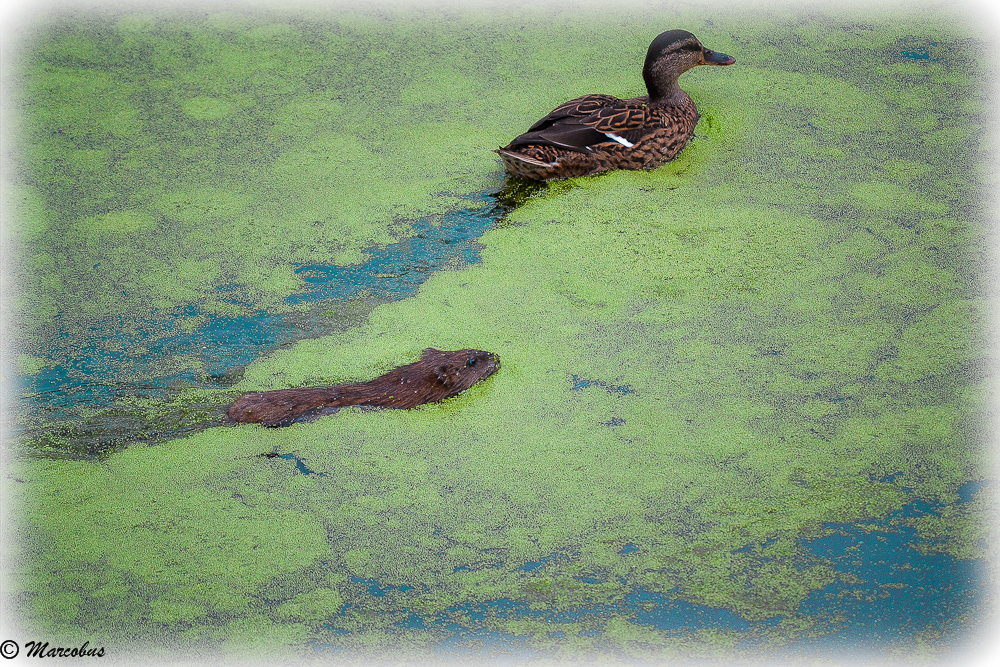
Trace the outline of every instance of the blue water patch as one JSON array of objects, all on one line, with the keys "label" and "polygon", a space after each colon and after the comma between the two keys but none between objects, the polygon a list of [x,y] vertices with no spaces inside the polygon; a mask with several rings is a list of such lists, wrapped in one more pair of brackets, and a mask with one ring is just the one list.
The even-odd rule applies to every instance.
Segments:
[{"label": "blue water patch", "polygon": [[592,386],[604,388],[608,393],[624,395],[637,393],[630,385],[613,385],[601,380],[588,380],[576,375],[572,375],[573,391],[579,391]]},{"label": "blue water patch", "polygon": [[397,590],[403,592],[413,590],[413,587],[404,585],[397,586],[389,585],[381,586],[377,579],[365,579],[354,576],[350,577],[351,582],[365,585],[369,594],[375,597],[385,597],[389,591]]},{"label": "blue water patch", "polygon": [[900,46],[899,57],[904,60],[930,62],[937,62],[948,63],[947,59],[932,57],[931,50],[939,46],[939,42],[927,42],[923,44],[918,44],[916,39],[901,40],[906,46]]},{"label": "blue water patch", "polygon": [[544,559],[532,562],[530,561],[517,568],[521,570],[529,572],[539,569],[545,565]]},{"label": "blue water patch", "polygon": [[404,628],[424,630],[429,628],[429,626],[425,624],[423,618],[416,614],[411,612],[403,619],[395,623],[396,626]]},{"label": "blue water patch", "polygon": [[[524,602],[503,598],[499,599],[471,602],[449,608],[445,611],[450,613],[459,612],[470,620],[477,621],[484,620],[489,614],[501,618],[513,618],[521,616],[540,617],[545,616],[548,612],[541,610],[532,609]],[[445,622],[441,617],[436,623]]]},{"label": "blue water patch", "polygon": [[537,561],[529,561],[517,568],[519,570],[531,572],[541,568],[551,561],[556,560],[571,560],[579,556],[579,551],[571,554],[560,552],[555,552],[547,556],[541,558]]},{"label": "blue water patch", "polygon": [[395,300],[412,296],[431,274],[456,260],[469,264],[479,262],[480,246],[473,241],[488,229],[502,212],[502,207],[488,204],[488,195],[481,193],[466,198],[481,203],[481,207],[454,211],[438,219],[424,218],[413,224],[413,232],[411,236],[397,243],[366,251],[368,259],[360,264],[348,266],[324,265],[300,265],[295,272],[312,287],[286,299],[291,305],[312,301],[350,298],[364,291]]},{"label": "blue water patch", "polygon": [[799,613],[818,620],[819,637],[800,639],[793,648],[816,646],[859,646],[876,648],[912,642],[918,632],[947,630],[964,616],[976,613],[984,600],[985,564],[979,560],[957,560],[949,554],[938,552],[918,537],[915,529],[899,522],[905,519],[936,513],[939,506],[917,499],[882,520],[857,524],[826,524],[827,535],[802,542],[811,553],[829,560],[834,569],[849,576],[812,593],[800,606]]},{"label": "blue water patch", "polygon": [[[731,611],[693,603],[637,587],[620,603],[598,603],[577,609],[556,611],[533,608],[527,603],[508,599],[501,599],[467,603],[450,608],[432,618],[427,618],[409,610],[404,610],[405,616],[395,625],[421,629],[439,627],[455,632],[453,636],[441,643],[446,646],[484,631],[478,624],[490,618],[513,619],[528,617],[563,624],[589,623],[594,625],[579,632],[584,636],[599,636],[605,620],[617,616],[627,616],[632,623],[651,626],[659,630],[676,631],[690,631],[708,628],[747,632],[754,628],[752,624]],[[772,627],[779,619],[769,619],[758,624],[762,627]],[[494,636],[494,648],[503,648],[503,640]],[[549,634],[565,636],[565,632],[557,631]],[[453,618],[464,619],[460,624]],[[508,644],[505,649],[517,648]]]},{"label": "blue water patch", "polygon": [[501,559],[491,564],[467,565],[457,566],[453,569],[453,573],[465,571],[476,571],[484,569],[496,569],[502,567],[504,563]]},{"label": "blue water patch", "polygon": [[989,480],[971,480],[964,483],[956,490],[959,497],[959,503],[966,503],[971,501],[973,497],[980,489],[989,484]]},{"label": "blue water patch", "polygon": [[649,625],[659,630],[677,631],[682,630],[689,631],[710,628],[724,629],[739,632],[747,632],[751,630],[751,623],[730,610],[692,603],[681,599],[671,598],[665,595],[639,588],[626,596],[625,605],[636,610],[632,622],[641,625]]},{"label": "blue water patch", "polygon": [[[71,395],[74,402],[81,400],[99,404],[137,386],[124,378],[137,377],[147,378],[138,386],[152,389],[183,380],[197,383],[201,374],[219,378],[232,368],[244,366],[258,356],[261,350],[272,349],[300,334],[303,325],[284,315],[261,312],[245,316],[227,316],[203,315],[195,304],[169,311],[160,311],[152,318],[102,323],[82,333],[82,337],[63,335],[39,352],[42,356],[63,360],[45,368],[38,374],[22,380],[25,391],[55,403]],[[197,317],[203,323],[189,332],[182,331],[178,323]],[[171,358],[181,360],[187,368],[176,372],[163,362]]]},{"label": "blue water patch", "polygon": [[278,454],[276,451],[275,453],[260,455],[269,458],[280,458],[294,461],[297,471],[303,474],[308,475],[316,474],[318,476],[326,476],[324,472],[317,473],[307,467],[303,461],[293,453]]},{"label": "blue water patch", "polygon": [[[46,367],[33,376],[21,377],[18,385],[28,413],[52,422],[71,419],[80,406],[106,408],[125,398],[163,398],[169,390],[193,387],[217,388],[237,382],[244,366],[288,343],[331,333],[338,325],[325,315],[331,305],[358,297],[373,302],[411,297],[434,272],[459,263],[472,264],[480,261],[478,238],[510,209],[485,192],[465,197],[473,205],[445,214],[423,218],[413,223],[413,235],[402,241],[366,251],[366,260],[354,266],[312,265],[295,267],[307,285],[285,301],[296,310],[288,313],[274,313],[261,310],[238,316],[224,316],[203,312],[198,303],[155,312],[148,317],[107,320],[82,329],[76,322],[57,322],[55,335],[39,349],[22,351],[47,361]],[[226,283],[216,289],[234,297],[227,300],[242,307],[254,307],[239,300],[240,286]],[[110,417],[106,428],[122,430],[120,424]]]},{"label": "blue water patch", "polygon": [[[825,535],[799,542],[814,564],[824,562],[845,577],[810,594],[796,610],[802,618],[816,621],[805,636],[794,637],[787,650],[793,653],[867,647],[873,649],[910,644],[923,632],[941,632],[947,636],[962,624],[962,619],[976,614],[984,602],[985,564],[978,560],[959,560],[931,549],[905,521],[939,512],[943,505],[917,499],[884,517],[862,522],[824,525]],[[578,634],[599,637],[607,619],[617,617],[667,633],[687,633],[710,629],[745,635],[740,646],[761,648],[772,630],[782,627],[784,615],[752,621],[731,610],[685,600],[679,591],[658,592],[630,584],[625,576],[617,579],[627,592],[623,599],[588,600],[588,604],[572,609],[543,609],[527,600],[499,599],[462,603],[432,616],[423,616],[405,607],[405,598],[399,598],[402,608],[388,613],[401,615],[396,625],[407,628],[442,629],[452,633],[438,645],[444,651],[465,651],[470,646],[491,653],[498,651],[517,654],[526,649],[525,638],[489,630],[482,626],[491,619],[531,618],[555,624],[585,624]],[[517,570],[533,574],[553,562],[572,562],[580,553],[556,552],[535,561],[528,561]],[[372,596],[383,597],[391,590],[411,590],[405,586],[383,586],[376,581],[352,578],[352,582],[366,584]],[[750,543],[734,551],[751,554],[764,563],[763,551],[778,541],[771,537],[760,544]],[[963,483],[959,503],[966,502],[985,482]],[[605,574],[591,573],[571,577],[586,584],[605,583]],[[623,557],[640,550],[637,544],[627,542],[619,552]],[[547,634],[553,638],[566,638],[564,631],[554,630]]]}]

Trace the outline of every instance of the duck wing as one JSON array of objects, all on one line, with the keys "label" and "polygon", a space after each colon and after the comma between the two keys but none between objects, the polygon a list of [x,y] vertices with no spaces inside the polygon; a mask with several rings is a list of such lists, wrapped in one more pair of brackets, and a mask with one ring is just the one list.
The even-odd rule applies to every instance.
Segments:
[{"label": "duck wing", "polygon": [[635,100],[624,100],[608,95],[587,95],[565,103],[537,122],[525,133],[516,138],[509,144],[508,148],[525,145],[548,145],[578,152],[590,152],[593,145],[615,141],[628,147],[643,134],[642,129],[649,121],[648,108]]},{"label": "duck wing", "polygon": [[612,106],[616,103],[623,102],[618,98],[610,95],[590,94],[571,100],[559,106],[547,115],[532,125],[527,132],[531,132],[543,129],[562,119],[586,117],[598,111],[603,107]]}]

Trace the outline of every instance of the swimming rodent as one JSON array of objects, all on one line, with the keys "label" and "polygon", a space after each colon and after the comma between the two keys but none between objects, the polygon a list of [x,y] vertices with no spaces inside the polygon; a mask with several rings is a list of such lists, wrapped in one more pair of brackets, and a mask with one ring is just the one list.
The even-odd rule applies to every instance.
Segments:
[{"label": "swimming rodent", "polygon": [[297,388],[248,393],[233,403],[226,413],[231,421],[241,423],[258,423],[269,427],[286,426],[302,418],[327,414],[341,407],[362,406],[408,409],[427,403],[442,401],[458,394],[494,373],[499,367],[499,357],[493,353],[472,349],[445,351],[427,347],[418,362],[399,367],[377,378],[366,382],[328,387]]}]

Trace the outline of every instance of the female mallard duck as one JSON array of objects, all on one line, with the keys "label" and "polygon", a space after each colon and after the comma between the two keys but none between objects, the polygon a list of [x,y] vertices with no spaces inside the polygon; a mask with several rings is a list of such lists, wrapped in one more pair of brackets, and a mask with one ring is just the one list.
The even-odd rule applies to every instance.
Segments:
[{"label": "female mallard duck", "polygon": [[679,76],[696,65],[731,65],[735,58],[705,49],[693,34],[682,30],[672,30],[659,35],[650,45],[642,71],[649,96],[625,100],[610,95],[594,94],[576,98],[558,107],[504,147],[497,150],[510,174],[535,181],[590,175],[613,169],[653,169],[675,158],[692,135],[699,116],[693,101],[678,85]]}]

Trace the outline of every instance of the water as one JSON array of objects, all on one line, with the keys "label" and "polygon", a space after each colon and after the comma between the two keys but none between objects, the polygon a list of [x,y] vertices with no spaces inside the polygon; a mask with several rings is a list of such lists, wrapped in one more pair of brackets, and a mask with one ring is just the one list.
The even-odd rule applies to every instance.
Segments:
[{"label": "water", "polygon": [[[879,520],[824,525],[825,535],[799,541],[807,551],[847,577],[812,593],[799,606],[798,615],[816,622],[807,636],[798,636],[786,649],[790,653],[868,649],[873,651],[892,645],[907,646],[922,634],[940,634],[949,639],[960,633],[961,621],[981,607],[984,600],[985,564],[978,560],[959,560],[947,554],[928,550],[913,528],[899,522],[926,514],[937,514],[944,505],[915,500]],[[505,598],[465,603],[433,616],[423,616],[403,606],[392,614],[401,617],[395,624],[402,628],[443,631],[447,634],[437,645],[437,653],[467,655],[511,654],[523,660],[540,654],[526,645],[527,638],[483,627],[488,618],[510,619],[531,618],[553,624],[549,637],[564,638],[567,633],[558,626],[582,623],[590,627],[579,631],[580,636],[601,636],[602,619],[625,616],[631,623],[670,633],[689,633],[700,630],[715,630],[743,635],[742,648],[758,647],[762,639],[783,632],[781,615],[753,622],[730,610],[689,601],[678,590],[665,593],[651,591],[622,579],[620,584],[629,591],[620,602],[605,601],[570,610],[535,609],[528,602]],[[370,596],[381,598],[393,590],[404,592],[413,588],[354,577],[350,581],[365,586]],[[574,553],[554,553],[537,561],[524,562],[518,569],[533,572],[574,558]],[[958,504],[968,503],[985,483],[973,481],[960,488]],[[581,583],[604,584],[607,578],[597,575],[573,577]],[[619,552],[623,558],[641,549],[641,545],[627,542]],[[737,551],[754,552],[753,544]],[[763,563],[770,559],[758,556]]]},{"label": "water", "polygon": [[[368,250],[366,261],[352,266],[304,265],[295,268],[307,286],[285,299],[296,310],[279,314],[260,310],[244,316],[221,316],[203,312],[196,303],[141,319],[100,322],[70,336],[71,322],[56,327],[59,332],[43,349],[34,353],[52,362],[35,375],[22,379],[21,396],[29,416],[24,434],[36,438],[73,427],[70,449],[72,453],[104,453],[130,434],[141,433],[146,440],[172,436],[220,423],[220,405],[211,404],[198,413],[197,422],[180,427],[152,424],[145,412],[125,416],[119,404],[123,400],[168,398],[172,392],[192,388],[219,389],[236,383],[246,365],[284,345],[336,331],[337,324],[327,314],[332,306],[362,297],[372,304],[411,297],[432,274],[449,266],[479,263],[479,237],[509,210],[509,203],[497,201],[496,196],[483,192],[466,197],[474,205],[441,215],[422,218],[413,223],[412,235],[400,242]],[[99,412],[88,417],[86,433],[80,431],[75,420],[82,406]],[[187,331],[180,324],[198,317],[199,325]],[[223,285],[218,290],[235,293],[237,285]]]},{"label": "water", "polygon": [[[239,381],[245,365],[285,344],[325,334],[338,326],[326,313],[333,306],[361,298],[370,304],[412,296],[431,274],[448,266],[479,262],[478,236],[503,215],[504,200],[479,193],[469,208],[415,221],[411,238],[369,251],[365,262],[349,267],[310,264],[295,267],[307,286],[285,301],[291,312],[270,313],[234,298],[231,302],[250,311],[237,318],[206,313],[195,303],[142,318],[103,321],[79,331],[74,322],[63,322],[45,349],[31,352],[50,362],[40,373],[25,380],[24,393],[30,412],[26,434],[38,437],[64,428],[71,436],[52,446],[74,453],[99,454],[129,443],[122,439],[168,437],[215,423],[222,410],[211,402],[182,424],[159,423],[136,401],[154,403],[200,388],[225,400],[225,389]],[[873,647],[910,643],[923,633],[949,635],[984,603],[982,562],[963,560],[932,550],[906,522],[942,508],[914,499],[899,511],[882,518],[851,524],[825,524],[822,536],[799,540],[800,551],[841,573],[841,579],[811,594],[800,606],[796,614],[815,623],[816,637],[797,638],[791,628],[794,650],[861,645]],[[522,657],[535,656],[523,636],[483,627],[487,619],[541,619],[551,625],[553,639],[572,633],[600,639],[607,618],[622,617],[636,625],[677,634],[714,630],[745,636],[747,642],[784,633],[782,616],[753,621],[729,609],[699,604],[681,590],[654,592],[621,578],[615,600],[599,598],[606,575],[597,570],[573,577],[594,595],[576,608],[535,609],[519,598],[480,599],[423,617],[406,606],[407,595],[417,595],[423,583],[386,583],[356,576],[349,580],[358,590],[352,601],[368,597],[398,604],[389,613],[401,628],[436,630],[440,652],[513,652]],[[573,375],[573,390],[621,395],[623,401],[639,400],[634,387]],[[520,571],[555,574],[578,555],[569,550],[519,564]],[[332,483],[293,453],[275,454],[274,464],[293,468],[298,481]],[[941,62],[936,42],[912,43],[893,56],[914,62]],[[769,540],[734,550],[763,564]],[[958,489],[959,503],[970,502],[983,484],[972,480]],[[629,542],[621,546],[620,557],[634,559],[652,545]],[[80,432],[80,406],[97,410],[83,422],[88,431]],[[240,294],[240,284],[219,285],[221,294]],[[893,483],[901,472],[872,478],[872,482]],[[325,627],[334,634],[346,634],[333,617]],[[602,423],[613,428],[626,424],[619,416]],[[504,562],[491,560],[478,569],[501,566]],[[569,629],[570,623],[585,623],[585,630]],[[197,319],[199,323],[189,330],[182,324]]]},{"label": "water", "polygon": [[[986,568],[984,562],[977,560],[958,560],[948,554],[930,550],[914,528],[905,524],[905,520],[938,513],[942,507],[917,499],[878,521],[853,524],[827,524],[828,535],[803,542],[811,553],[829,560],[836,571],[849,576],[811,593],[800,607],[800,612],[817,620],[821,636],[799,640],[802,648],[831,648],[860,647],[873,650],[891,645],[908,645],[919,633],[952,632],[960,620],[976,613],[985,600]],[[969,502],[983,482],[968,482],[960,488],[958,505]]]}]

